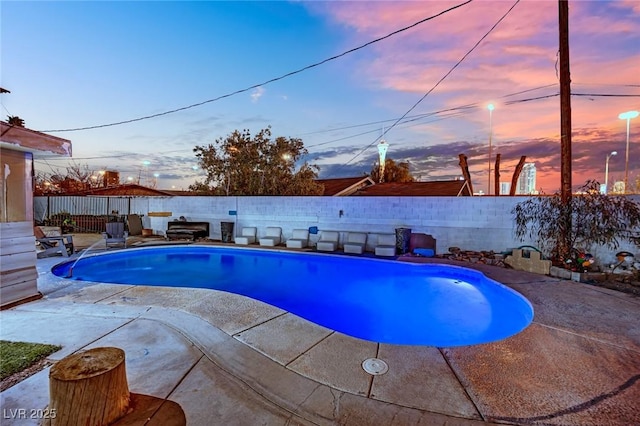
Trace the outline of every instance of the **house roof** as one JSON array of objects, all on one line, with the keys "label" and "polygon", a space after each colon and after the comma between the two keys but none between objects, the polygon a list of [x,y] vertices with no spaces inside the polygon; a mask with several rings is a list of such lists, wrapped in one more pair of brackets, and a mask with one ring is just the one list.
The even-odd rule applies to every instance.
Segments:
[{"label": "house roof", "polygon": [[413,182],[398,183],[396,182],[381,183],[366,187],[359,190],[353,195],[364,196],[471,196],[467,182],[463,180],[451,180],[447,181]]},{"label": "house roof", "polygon": [[328,179],[319,179],[315,182],[324,185],[324,191],[322,195],[327,196],[342,196],[351,195],[360,189],[374,185],[374,181],[369,176],[361,176],[357,177]]},{"label": "house roof", "polygon": [[174,196],[175,194],[165,191],[155,189],[136,184],[121,184],[123,185],[118,185],[81,191],[65,195],[81,195],[104,196]]},{"label": "house roof", "polygon": [[64,156],[71,157],[72,145],[70,140],[65,139],[50,135],[23,127],[12,125],[4,121],[0,121],[0,147],[19,151],[32,152],[36,157],[41,156]]}]

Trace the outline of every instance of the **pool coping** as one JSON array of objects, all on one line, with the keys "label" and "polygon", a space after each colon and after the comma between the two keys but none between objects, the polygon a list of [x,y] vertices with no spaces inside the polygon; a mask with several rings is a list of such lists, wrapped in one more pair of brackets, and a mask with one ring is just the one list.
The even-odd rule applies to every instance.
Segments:
[{"label": "pool coping", "polygon": [[[514,298],[513,303],[522,302],[523,308],[528,312],[520,311],[520,321],[528,321],[528,323],[518,325],[517,329],[501,330],[496,330],[507,336],[520,332],[529,325],[533,316],[533,308],[529,301],[516,291],[509,287],[488,277],[480,271],[458,265],[439,262],[402,261],[403,257],[399,257],[400,262],[393,262],[406,268],[411,269],[415,268],[417,272],[422,269],[419,273],[423,272],[428,275],[441,273],[448,278],[465,281],[484,288],[497,286]],[[309,256],[316,259],[325,258],[331,258],[342,262],[349,258],[361,261],[364,269],[369,262],[374,262],[379,265],[389,264],[389,259],[383,259],[376,257],[351,256],[347,257],[340,253],[334,252],[321,252],[286,249],[279,247],[269,249],[264,247],[254,246],[245,246],[217,245],[193,243],[189,245],[189,249],[216,249],[223,250],[222,255],[235,252],[254,253],[264,253],[269,256],[275,254],[283,254],[287,256]],[[58,263],[58,265],[71,265],[75,270],[75,263],[80,260],[88,260],[119,252],[123,254],[119,260],[129,262],[130,257],[127,253],[136,252],[142,253],[148,250],[158,250],[162,251],[176,249],[174,245],[164,245],[162,246],[150,246],[131,248],[125,251],[121,250],[115,251],[104,251],[93,253],[89,256],[82,258],[68,259]],[[451,340],[445,343],[440,338],[440,342],[416,342],[412,343],[384,342],[395,345],[417,345],[441,347],[466,346],[485,343],[496,340],[500,340],[505,337],[492,337],[489,341],[472,342],[463,343]],[[355,334],[350,334],[331,327],[316,323],[303,317],[306,321],[306,332],[311,334],[330,329],[338,333],[342,333],[355,338],[376,343],[384,343],[373,338],[359,337]],[[275,316],[290,314],[297,317],[301,317],[293,312],[288,312],[286,307],[276,306]],[[279,359],[267,350],[255,348],[282,364],[287,364],[292,360]],[[88,280],[69,276],[59,278],[71,278],[75,281],[81,281],[89,283],[96,283],[109,284],[109,282],[101,282],[95,279]],[[240,330],[224,330],[235,336],[241,331],[247,331],[246,327],[252,324],[241,325]],[[481,335],[471,333],[476,340],[488,339],[486,328]],[[149,284],[150,287],[173,287],[169,284]],[[368,288],[358,288],[357,294],[363,294]],[[314,269],[322,270],[324,263],[315,265]],[[182,284],[174,287],[190,288],[187,285]],[[202,254],[217,254],[213,251],[206,251]],[[296,277],[295,281],[300,283],[303,277]],[[323,279],[322,283],[331,284],[328,279]],[[206,288],[199,284],[191,288]],[[197,268],[201,270],[206,267],[198,264]],[[266,319],[262,318],[265,323],[276,317]],[[279,283],[285,290],[287,284]],[[456,311],[455,317],[464,312]],[[179,267],[185,269],[181,261]],[[361,283],[364,279],[361,275],[359,279]],[[130,284],[140,286],[145,283]],[[311,342],[310,346],[314,345],[319,342]],[[264,304],[269,305],[269,301],[263,301]],[[184,246],[177,246],[179,251]],[[340,274],[336,279],[344,277]],[[221,324],[213,324],[221,328]],[[114,283],[122,285],[127,283]],[[286,275],[285,272],[279,275]],[[251,298],[251,294],[246,297]],[[316,330],[312,330],[315,326]]]},{"label": "pool coping", "polygon": [[[391,423],[400,413],[408,419],[421,419],[429,424],[451,422],[466,424],[493,422],[512,424],[544,423],[549,424],[628,424],[640,421],[637,406],[640,399],[640,331],[640,299],[610,290],[533,274],[484,265],[470,265],[448,260],[406,257],[400,261],[449,264],[477,270],[526,296],[534,307],[535,316],[532,324],[522,333],[499,342],[456,348],[415,347],[372,343],[331,331],[261,302],[228,293],[203,296],[200,290],[129,286],[61,281],[46,270],[61,259],[38,260],[39,284],[46,298],[12,309],[21,314],[81,309],[84,315],[91,315],[91,309],[103,316],[102,308],[142,310],[134,319],[158,322],[179,332],[219,367],[238,378],[257,394],[294,416],[297,421],[325,424],[356,418],[363,424]],[[389,372],[381,376],[370,376],[361,369],[361,362],[370,356],[388,361]],[[226,309],[211,310],[213,299]]]}]

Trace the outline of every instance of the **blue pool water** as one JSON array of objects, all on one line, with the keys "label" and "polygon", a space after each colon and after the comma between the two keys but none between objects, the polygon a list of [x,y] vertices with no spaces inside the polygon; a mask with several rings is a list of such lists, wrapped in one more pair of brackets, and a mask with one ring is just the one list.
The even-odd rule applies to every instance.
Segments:
[{"label": "blue pool water", "polygon": [[70,279],[108,283],[217,289],[250,297],[278,307],[318,324],[354,337],[384,343],[415,345],[429,345],[443,347],[476,344],[500,340],[520,332],[533,320],[533,307],[522,295],[474,270],[454,266],[433,264],[417,264],[364,258],[308,253],[296,253],[267,250],[189,245],[132,249],[84,257],[75,262],[71,260],[54,266],[53,274],[68,278],[72,267]]}]

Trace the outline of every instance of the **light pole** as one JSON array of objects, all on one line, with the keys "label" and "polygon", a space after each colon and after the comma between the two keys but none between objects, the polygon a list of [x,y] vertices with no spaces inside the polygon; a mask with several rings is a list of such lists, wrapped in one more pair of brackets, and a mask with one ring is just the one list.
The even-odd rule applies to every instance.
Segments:
[{"label": "light pole", "polygon": [[495,108],[493,104],[488,104],[487,109],[488,107],[489,113],[489,122],[490,126],[489,139],[489,150],[488,171],[488,182],[487,195],[491,195],[491,167],[492,145],[492,112]]},{"label": "light pole", "polygon": [[[142,163],[144,171],[145,176],[144,177],[144,186],[149,186],[149,176],[148,178],[149,167],[151,163],[149,160],[144,160]],[[137,183],[140,184],[140,182]]]},{"label": "light pole", "polygon": [[606,156],[605,169],[605,185],[604,194],[606,195],[608,192],[608,179],[609,161],[611,156],[613,156],[617,155],[617,151],[612,151],[611,153]]},{"label": "light pole", "polygon": [[626,118],[626,147],[625,166],[624,189],[625,193],[629,192],[628,191],[628,171],[629,149],[629,140],[630,120],[639,116],[639,112],[634,110],[635,111],[629,111],[619,114],[618,118],[625,120]]},{"label": "light pole", "polygon": [[386,153],[389,146],[387,142],[385,140],[381,140],[377,146],[378,147],[379,159],[379,172],[380,176],[379,179],[379,183],[382,183],[384,181],[385,161]]}]

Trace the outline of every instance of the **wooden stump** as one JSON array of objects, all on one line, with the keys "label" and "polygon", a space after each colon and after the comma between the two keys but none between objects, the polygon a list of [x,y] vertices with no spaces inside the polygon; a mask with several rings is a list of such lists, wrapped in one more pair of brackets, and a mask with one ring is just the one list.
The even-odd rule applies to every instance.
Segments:
[{"label": "wooden stump", "polygon": [[53,365],[49,374],[50,399],[49,410],[56,415],[51,421],[51,425],[67,425],[71,426],[82,425],[108,425],[126,414],[129,405],[130,395],[127,382],[125,366],[125,354],[123,350],[115,347],[103,347],[88,350],[68,356]]}]

